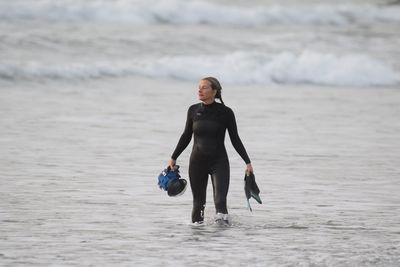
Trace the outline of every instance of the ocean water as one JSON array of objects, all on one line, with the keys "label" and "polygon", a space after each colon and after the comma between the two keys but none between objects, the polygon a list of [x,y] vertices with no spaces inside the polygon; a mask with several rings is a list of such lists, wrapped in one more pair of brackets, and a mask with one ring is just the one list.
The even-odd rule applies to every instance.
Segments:
[{"label": "ocean water", "polygon": [[211,73],[227,83],[258,84],[312,84],[342,86],[398,86],[400,82],[399,46],[400,5],[374,1],[294,1],[290,2],[278,1],[194,1],[174,0],[164,1],[156,0],[146,1],[124,0],[115,1],[95,0],[82,1],[78,0],[17,0],[0,2],[1,51],[0,78],[7,81],[34,80],[74,80],[110,77],[142,76],[154,78],[170,78],[189,81],[198,79],[204,73]]},{"label": "ocean water", "polygon": [[[327,266],[400,266],[400,260],[400,120],[400,6],[398,2],[372,1],[190,1],[176,0],[162,1],[2,0],[0,8],[0,266]],[[252,160],[263,204],[252,202],[253,212],[247,210],[243,186],[244,164],[226,137],[226,144],[231,164],[231,180],[228,202],[232,226],[222,227],[214,224],[214,211],[211,187],[208,191],[205,224],[198,226],[190,224],[191,200],[190,188],[183,196],[171,198],[157,187],[157,176],[166,165],[183,129],[186,111],[189,105],[196,102],[197,83],[200,78],[209,75],[217,76],[222,83],[224,102],[235,111],[241,138]],[[187,178],[190,144],[178,160],[183,178]]]}]

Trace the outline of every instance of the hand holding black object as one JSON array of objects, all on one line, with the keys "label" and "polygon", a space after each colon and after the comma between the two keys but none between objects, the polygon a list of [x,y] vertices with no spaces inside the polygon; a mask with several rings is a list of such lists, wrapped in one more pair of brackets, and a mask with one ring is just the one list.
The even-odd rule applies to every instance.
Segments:
[{"label": "hand holding black object", "polygon": [[249,210],[252,211],[252,209],[250,205],[249,199],[252,197],[260,204],[262,204],[261,198],[259,196],[260,191],[255,181],[255,178],[254,173],[250,172],[251,173],[246,173],[244,179],[244,188],[247,201]]},{"label": "hand holding black object", "polygon": [[254,173],[254,171],[251,163],[247,163],[249,164],[246,164],[246,170],[245,172],[248,176],[250,173]]}]

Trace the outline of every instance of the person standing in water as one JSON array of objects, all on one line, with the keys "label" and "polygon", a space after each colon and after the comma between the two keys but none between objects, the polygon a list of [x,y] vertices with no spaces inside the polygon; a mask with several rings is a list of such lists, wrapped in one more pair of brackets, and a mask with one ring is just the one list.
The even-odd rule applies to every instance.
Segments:
[{"label": "person standing in water", "polygon": [[[228,223],[227,196],[230,178],[230,169],[228,157],[224,143],[226,129],[228,130],[231,141],[235,149],[246,164],[246,173],[253,173],[253,168],[251,162],[239,136],[235,118],[233,111],[223,103],[221,93],[222,87],[217,79],[213,77],[205,77],[199,81],[198,97],[201,102],[190,106],[187,113],[187,118],[184,130],[174,151],[169,162],[169,168],[174,169],[177,159],[190,142],[193,134],[194,138],[193,148],[190,156],[189,171],[189,177],[193,198],[192,223],[202,223],[204,220],[204,212],[206,201],[206,196],[208,176],[211,175],[216,213],[216,222],[223,222]],[[215,101],[216,97],[221,103]]]}]

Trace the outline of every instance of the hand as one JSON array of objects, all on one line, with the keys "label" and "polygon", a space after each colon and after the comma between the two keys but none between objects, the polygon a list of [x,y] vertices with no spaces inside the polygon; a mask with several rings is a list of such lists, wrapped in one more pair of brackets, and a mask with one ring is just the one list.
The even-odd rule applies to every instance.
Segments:
[{"label": "hand", "polygon": [[176,161],[177,160],[171,159],[170,160],[168,166],[171,170],[174,170],[175,169]]},{"label": "hand", "polygon": [[250,163],[246,165],[246,175],[249,175],[250,173],[254,173],[254,171],[251,163]]}]

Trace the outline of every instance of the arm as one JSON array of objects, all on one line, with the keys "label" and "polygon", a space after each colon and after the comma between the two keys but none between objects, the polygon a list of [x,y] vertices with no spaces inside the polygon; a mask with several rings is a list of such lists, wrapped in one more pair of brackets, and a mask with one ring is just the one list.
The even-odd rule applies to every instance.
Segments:
[{"label": "arm", "polygon": [[245,162],[247,165],[247,169],[251,168],[251,173],[252,171],[251,162],[249,158],[242,142],[238,134],[237,126],[235,117],[233,112],[230,108],[229,110],[228,123],[228,130],[231,141],[233,146],[238,153]]},{"label": "arm", "polygon": [[189,108],[187,114],[187,118],[184,130],[174,151],[171,157],[170,166],[171,164],[175,165],[176,160],[186,147],[187,147],[191,140],[193,132],[192,125],[193,124],[192,117],[192,108]]}]

